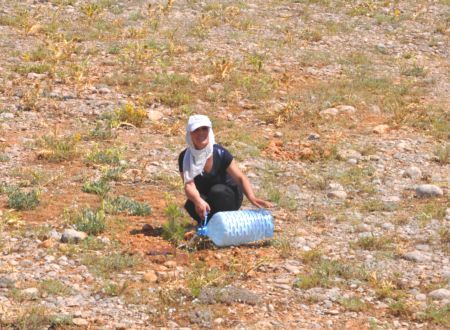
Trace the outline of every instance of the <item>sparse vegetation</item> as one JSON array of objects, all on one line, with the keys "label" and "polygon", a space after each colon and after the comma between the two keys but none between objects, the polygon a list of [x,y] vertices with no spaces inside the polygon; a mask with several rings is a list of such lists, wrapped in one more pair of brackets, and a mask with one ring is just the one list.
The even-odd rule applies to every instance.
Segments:
[{"label": "sparse vegetation", "polygon": [[110,200],[106,200],[104,203],[104,208],[107,213],[113,214],[117,214],[126,211],[128,215],[143,216],[149,215],[151,213],[151,209],[149,205],[145,203],[141,203],[124,196],[119,196],[114,199]]},{"label": "sparse vegetation", "polygon": [[76,229],[85,232],[90,235],[94,235],[95,236],[101,233],[106,230],[105,216],[104,211],[100,209],[101,210],[94,211],[89,208],[84,208],[81,212],[77,214],[74,221],[74,225]]},{"label": "sparse vegetation", "polygon": [[84,183],[82,189],[83,192],[96,194],[102,197],[106,196],[110,189],[110,187],[107,181],[103,179],[99,179],[101,180],[93,181],[89,181]]},{"label": "sparse vegetation", "polygon": [[40,149],[38,152],[38,158],[50,161],[57,162],[69,160],[73,159],[77,154],[77,145],[80,140],[80,136],[76,134],[77,135],[63,137],[59,137],[55,135],[47,135],[37,142],[37,144]]},{"label": "sparse vegetation", "polygon": [[187,222],[185,220],[182,211],[177,204],[176,204],[169,198],[167,201],[167,205],[165,209],[165,214],[167,219],[162,228],[163,229],[162,234],[163,238],[176,244],[182,240],[186,231]]},{"label": "sparse vegetation", "polygon": [[38,191],[33,189],[33,190],[26,192],[21,190],[17,188],[11,188],[8,193],[8,207],[18,210],[30,210],[36,208],[40,203],[39,195],[40,195]]},{"label": "sparse vegetation", "polygon": [[118,165],[122,159],[123,158],[123,154],[121,150],[115,147],[110,148],[100,149],[96,146],[87,156],[87,161],[90,162],[97,164],[103,164]]}]

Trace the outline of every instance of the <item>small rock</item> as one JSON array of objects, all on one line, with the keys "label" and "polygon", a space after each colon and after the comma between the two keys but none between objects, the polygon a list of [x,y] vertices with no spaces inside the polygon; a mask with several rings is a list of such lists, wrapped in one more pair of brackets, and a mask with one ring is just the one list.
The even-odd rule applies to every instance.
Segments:
[{"label": "small rock", "polygon": [[349,149],[345,150],[339,150],[338,153],[338,158],[342,160],[346,160],[351,159],[361,160],[362,158],[362,157],[361,153],[355,150]]},{"label": "small rock", "polygon": [[330,198],[334,198],[342,200],[345,200],[347,198],[347,194],[346,192],[341,190],[336,190],[338,191],[332,191],[327,193],[327,196]]},{"label": "small rock", "polygon": [[27,78],[30,79],[35,79],[39,80],[45,78],[46,76],[46,74],[40,74],[32,72],[31,72],[27,74]]},{"label": "small rock", "polygon": [[155,110],[150,110],[146,113],[148,114],[148,118],[152,121],[158,121],[162,119],[164,115],[163,114],[162,112]]},{"label": "small rock", "polygon": [[293,274],[295,274],[295,275],[300,273],[300,269],[298,267],[291,265],[284,265],[283,267],[289,272]]},{"label": "small rock", "polygon": [[38,246],[45,248],[49,248],[53,247],[55,243],[53,239],[48,239],[44,241]]},{"label": "small rock", "polygon": [[407,253],[403,255],[403,258],[410,261],[419,262],[423,262],[431,260],[431,258],[427,255],[419,251],[415,250]]},{"label": "small rock", "polygon": [[219,325],[223,324],[225,320],[222,318],[216,318],[213,322],[215,325]]},{"label": "small rock", "polygon": [[101,94],[107,94],[111,93],[110,89],[106,87],[102,87],[98,89],[98,92]]},{"label": "small rock", "polygon": [[168,260],[170,261],[166,261],[164,264],[164,266],[168,267],[169,268],[176,268],[177,264],[177,262],[172,260]]},{"label": "small rock", "polygon": [[59,241],[61,238],[62,234],[57,231],[54,229],[52,229],[49,233],[49,237],[55,240],[55,241]]},{"label": "small rock", "polygon": [[86,320],[82,318],[73,318],[72,321],[73,324],[79,326],[88,326],[89,324],[90,323]]},{"label": "small rock", "polygon": [[442,270],[441,276],[445,279],[450,281],[450,271],[448,270],[444,270],[443,272]]},{"label": "small rock", "polygon": [[22,296],[27,299],[30,300],[35,300],[39,298],[39,290],[36,288],[31,287],[33,288],[28,288],[21,291]]},{"label": "small rock", "polygon": [[32,25],[30,29],[28,30],[28,34],[31,35],[35,35],[41,32],[42,30],[43,32],[43,26],[41,24],[37,23],[37,24]]},{"label": "small rock", "polygon": [[443,192],[441,188],[437,186],[429,184],[421,184],[423,185],[419,185],[416,189],[416,195],[423,198],[430,197],[443,196]]},{"label": "small rock", "polygon": [[274,136],[279,138],[283,136],[283,133],[278,131],[276,132],[275,132]]},{"label": "small rock", "polygon": [[0,280],[0,288],[13,288],[15,286],[15,282],[11,279],[6,277],[1,277]]},{"label": "small rock", "polygon": [[0,113],[0,119],[12,119],[14,118],[14,114],[12,113],[6,112],[2,112],[4,113]]},{"label": "small rock", "polygon": [[320,140],[320,135],[315,133],[310,133],[307,138],[307,140],[314,141],[316,140]]},{"label": "small rock", "polygon": [[84,232],[79,231],[72,229],[65,229],[61,237],[61,242],[66,243],[70,242],[74,242],[76,243],[87,238],[88,235]]},{"label": "small rock", "polygon": [[424,294],[417,294],[415,297],[416,300],[419,301],[426,301],[426,295]]},{"label": "small rock", "polygon": [[323,117],[328,116],[336,116],[339,112],[340,111],[336,108],[330,108],[323,110],[319,112],[319,115]]},{"label": "small rock", "polygon": [[403,172],[403,177],[408,177],[414,179],[418,179],[422,177],[422,173],[420,169],[418,167],[412,166],[405,170],[404,174]]},{"label": "small rock", "polygon": [[391,223],[390,223],[386,222],[388,223],[383,223],[381,227],[385,230],[389,230],[388,231],[393,229],[396,227]]},{"label": "small rock", "polygon": [[433,291],[429,293],[429,297],[435,300],[442,300],[447,299],[445,300],[450,300],[450,290],[442,288]]},{"label": "small rock", "polygon": [[352,114],[356,112],[356,108],[352,106],[348,105],[340,105],[336,107],[339,113],[343,113]]},{"label": "small rock", "polygon": [[373,128],[373,132],[377,134],[382,134],[386,133],[389,129],[389,126],[387,125],[379,125]]},{"label": "small rock", "polygon": [[144,274],[143,279],[147,282],[152,283],[156,283],[158,281],[158,277],[155,271],[151,270],[153,271],[149,271]]}]

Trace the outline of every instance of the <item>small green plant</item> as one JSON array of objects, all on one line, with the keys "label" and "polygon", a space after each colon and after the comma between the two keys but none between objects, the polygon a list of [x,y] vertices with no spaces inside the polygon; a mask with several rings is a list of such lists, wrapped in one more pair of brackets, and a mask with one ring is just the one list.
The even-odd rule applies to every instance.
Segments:
[{"label": "small green plant", "polygon": [[272,246],[278,250],[280,254],[281,257],[285,258],[291,255],[293,249],[289,240],[287,237],[281,237],[274,239],[270,242]]},{"label": "small green plant", "polygon": [[404,68],[401,72],[402,75],[409,76],[420,77],[424,77],[426,74],[424,67],[416,65],[412,66],[414,67],[406,68]]},{"label": "small green plant", "polygon": [[450,162],[450,144],[444,144],[446,145],[439,146],[435,149],[434,153],[436,157],[438,162],[443,165],[449,164]]},{"label": "small green plant", "polygon": [[119,196],[112,200],[105,201],[104,206],[106,212],[112,214],[117,214],[126,211],[128,215],[143,216],[149,215],[151,213],[151,209],[149,205],[145,203],[141,203],[124,196]]},{"label": "small green plant", "polygon": [[352,244],[350,244],[354,247],[360,248],[366,250],[385,250],[390,249],[393,242],[389,237],[385,237],[383,236],[379,237],[372,235],[368,236],[365,236],[360,238]]},{"label": "small green plant", "polygon": [[311,288],[318,287],[325,287],[329,286],[329,281],[327,278],[320,276],[320,274],[313,272],[315,273],[309,274],[301,274],[297,276],[297,280],[294,284],[295,287],[306,290]]},{"label": "small green plant", "polygon": [[137,127],[142,127],[146,118],[147,118],[147,113],[142,107],[138,107],[131,103],[128,103],[115,110],[115,115],[117,119],[119,126],[121,123],[125,123],[130,124]]},{"label": "small green plant", "polygon": [[[51,322],[51,318],[49,312],[49,310],[44,307],[40,306],[32,306],[27,308],[19,315],[17,317],[11,324],[5,324],[5,326],[14,326],[14,328],[22,330],[31,329],[38,329],[47,328]],[[0,325],[3,325],[1,319],[0,321]]]},{"label": "small green plant", "polygon": [[84,183],[82,189],[83,192],[89,193],[96,194],[102,197],[105,197],[108,193],[110,191],[110,187],[107,181],[102,178],[100,180],[96,181],[89,181]]},{"label": "small green plant", "polygon": [[216,286],[223,285],[223,276],[218,268],[211,268],[203,263],[198,263],[193,269],[187,276],[187,286],[190,290],[192,296],[197,297],[200,295],[202,289],[212,286]]},{"label": "small green plant", "polygon": [[6,153],[0,152],[0,163],[3,162],[8,162],[10,159],[8,155]]},{"label": "small green plant", "polygon": [[120,181],[122,173],[126,167],[121,165],[122,166],[110,167],[106,168],[102,170],[102,179],[109,181]]},{"label": "small green plant", "polygon": [[85,15],[90,19],[91,19],[99,15],[102,10],[102,7],[97,3],[86,3],[88,4],[84,4],[81,8],[81,12]]},{"label": "small green plant", "polygon": [[62,296],[66,296],[71,294],[71,289],[63,283],[58,280],[48,279],[50,280],[44,280],[41,282],[39,287],[41,291],[43,291],[49,294],[50,295]]},{"label": "small green plant", "polygon": [[123,157],[122,154],[121,150],[117,148],[107,148],[103,150],[98,149],[97,145],[87,156],[87,161],[90,162],[97,164],[111,164],[118,165]]},{"label": "small green plant", "polygon": [[323,255],[323,253],[319,248],[315,248],[308,251],[303,252],[302,255],[302,259],[305,264],[309,264],[317,262],[321,260]]},{"label": "small green plant", "polygon": [[115,297],[123,295],[129,288],[130,284],[126,281],[125,280],[122,284],[118,284],[113,282],[107,282],[104,286],[102,290],[106,295]]},{"label": "small green plant", "polygon": [[105,218],[105,214],[103,210],[94,211],[89,208],[85,208],[76,216],[75,220],[74,225],[76,229],[87,233],[87,234],[95,236],[103,232],[106,228]]},{"label": "small green plant", "polygon": [[165,209],[165,214],[168,220],[163,224],[162,229],[162,234],[163,238],[176,244],[182,240],[186,231],[186,227],[187,223],[183,218],[183,213],[181,209],[172,201],[168,201],[168,205]]},{"label": "small green plant", "polygon": [[441,307],[438,306],[434,304],[430,304],[432,305],[428,305],[424,312],[418,313],[418,319],[424,322],[430,322],[437,325],[441,325],[446,326],[450,325],[450,304],[447,304]]},{"label": "small green plant", "polygon": [[439,236],[441,243],[445,244],[449,244],[450,242],[450,229],[446,227],[441,227],[438,231]]},{"label": "small green plant", "polygon": [[77,152],[77,145],[80,140],[80,135],[76,134],[72,136],[61,137],[57,137],[55,133],[55,135],[49,135],[45,136],[36,143],[41,149],[38,153],[38,158],[54,162],[58,162],[72,159],[76,156]]},{"label": "small green plant", "polygon": [[350,297],[348,298],[342,298],[338,300],[338,301],[346,310],[354,312],[359,312],[363,311],[367,309],[367,307],[366,303],[359,298],[357,297]]},{"label": "small green plant", "polygon": [[306,274],[302,274],[298,275],[297,280],[294,284],[295,287],[306,289],[319,286],[322,287],[330,287],[335,281],[336,276],[347,280],[353,278],[363,280],[367,277],[366,271],[362,268],[355,268],[349,264],[346,264],[336,260],[319,259],[321,261],[316,262],[311,272]]},{"label": "small green plant", "polygon": [[39,196],[39,192],[34,189],[28,192],[24,192],[16,188],[11,190],[7,193],[8,195],[8,207],[18,210],[30,210],[36,208],[40,203]]},{"label": "small green plant", "polygon": [[131,269],[137,265],[140,261],[139,257],[132,255],[125,254],[119,253],[114,253],[104,256],[99,256],[95,254],[88,254],[84,255],[82,259],[82,263],[88,267],[95,274],[104,278],[108,278],[112,275],[110,274],[120,272],[126,269]]},{"label": "small green plant", "polygon": [[96,140],[108,140],[112,139],[116,137],[116,134],[112,129],[111,125],[107,123],[103,123],[102,121],[97,121],[95,128],[94,128],[89,132],[88,137],[88,138]]},{"label": "small green plant", "polygon": [[392,315],[397,316],[401,316],[405,317],[408,316],[412,314],[411,308],[408,306],[406,302],[400,299],[401,300],[395,300],[389,304],[389,310]]}]

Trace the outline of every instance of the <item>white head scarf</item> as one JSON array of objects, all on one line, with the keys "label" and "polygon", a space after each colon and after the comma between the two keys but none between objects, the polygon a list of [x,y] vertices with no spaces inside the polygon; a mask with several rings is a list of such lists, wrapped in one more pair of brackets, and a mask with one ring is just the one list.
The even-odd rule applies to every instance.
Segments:
[{"label": "white head scarf", "polygon": [[[186,129],[186,142],[188,147],[183,158],[183,170],[184,182],[187,183],[194,180],[195,177],[203,172],[204,167],[208,158],[212,155],[215,142],[214,134],[212,128],[212,124],[209,118],[204,115],[193,115],[189,117]],[[204,127],[205,126],[209,128],[209,142],[207,146],[201,150],[196,149],[192,141],[190,133],[200,127]]]}]

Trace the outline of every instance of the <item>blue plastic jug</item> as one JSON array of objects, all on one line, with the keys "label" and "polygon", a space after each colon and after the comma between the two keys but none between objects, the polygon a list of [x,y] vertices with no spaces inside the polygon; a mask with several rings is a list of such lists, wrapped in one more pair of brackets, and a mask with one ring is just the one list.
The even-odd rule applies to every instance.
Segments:
[{"label": "blue plastic jug", "polygon": [[203,226],[197,229],[198,236],[206,236],[210,238],[214,244],[220,247],[229,246],[236,246],[241,244],[245,244],[272,237],[274,229],[273,218],[270,212],[261,208],[260,210],[244,210],[219,212],[213,215],[206,225],[206,217]]}]

